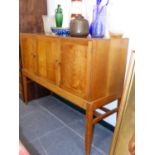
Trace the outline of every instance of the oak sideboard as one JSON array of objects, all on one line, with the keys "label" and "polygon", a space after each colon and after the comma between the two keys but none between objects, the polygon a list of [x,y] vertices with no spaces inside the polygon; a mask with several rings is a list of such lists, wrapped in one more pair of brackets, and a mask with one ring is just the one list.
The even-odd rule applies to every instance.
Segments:
[{"label": "oak sideboard", "polygon": [[[108,116],[118,111],[119,103],[121,97],[125,75],[127,55],[128,43],[128,38],[111,38],[101,39],[83,38],[63,37],[40,34],[26,33],[20,33],[21,58],[22,60],[22,76],[23,80],[24,92],[25,101],[27,101],[27,80],[30,79],[60,96],[70,101],[74,104],[86,110],[86,117],[85,140],[85,154],[90,155],[91,149],[92,138],[93,130],[93,126],[98,122]],[[117,107],[111,110],[104,107],[104,106],[115,100],[118,100],[118,104]],[[96,109],[100,109],[106,113],[101,114],[96,111]]]}]

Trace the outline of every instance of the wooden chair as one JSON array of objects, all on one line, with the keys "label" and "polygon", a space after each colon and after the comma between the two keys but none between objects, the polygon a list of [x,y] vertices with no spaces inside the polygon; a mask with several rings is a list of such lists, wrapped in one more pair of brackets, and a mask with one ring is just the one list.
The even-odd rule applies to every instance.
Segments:
[{"label": "wooden chair", "polygon": [[134,136],[135,130],[135,107],[135,52],[133,51],[131,55],[130,61],[125,83],[121,100],[119,109],[118,116],[112,142],[109,155],[134,155],[135,153],[135,140]]}]

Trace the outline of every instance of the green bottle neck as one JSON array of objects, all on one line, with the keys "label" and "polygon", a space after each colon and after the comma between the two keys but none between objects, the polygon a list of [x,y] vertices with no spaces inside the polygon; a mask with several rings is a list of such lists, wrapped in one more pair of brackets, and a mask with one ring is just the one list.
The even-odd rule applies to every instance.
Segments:
[{"label": "green bottle neck", "polygon": [[58,5],[57,10],[56,8],[56,13],[62,13],[62,10],[61,5]]}]

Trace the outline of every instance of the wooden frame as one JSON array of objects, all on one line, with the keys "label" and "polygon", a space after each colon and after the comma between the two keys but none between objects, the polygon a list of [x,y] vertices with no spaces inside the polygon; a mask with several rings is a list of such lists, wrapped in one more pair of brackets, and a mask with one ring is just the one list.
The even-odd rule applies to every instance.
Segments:
[{"label": "wooden frame", "polygon": [[110,155],[118,155],[122,154],[129,155],[134,155],[135,147],[134,141],[135,125],[134,115],[135,113],[135,71],[135,52],[133,51],[130,59],[129,66],[126,79],[124,90],[123,92],[119,110],[118,117],[115,130],[114,133],[110,151]]}]

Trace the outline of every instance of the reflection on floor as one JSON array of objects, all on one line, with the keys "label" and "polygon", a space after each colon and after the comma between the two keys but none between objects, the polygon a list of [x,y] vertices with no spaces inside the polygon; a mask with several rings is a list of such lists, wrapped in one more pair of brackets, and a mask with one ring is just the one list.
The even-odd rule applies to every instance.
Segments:
[{"label": "reflection on floor", "polygon": [[[74,108],[71,107],[64,102],[58,98],[54,96],[49,96],[31,101],[27,106],[20,99],[19,106],[19,128],[20,133],[19,136],[21,141],[29,151],[31,155],[84,155],[84,139],[85,119],[85,115]],[[108,155],[109,148],[111,143],[113,132],[99,124],[94,127],[94,134],[91,155]]]}]

